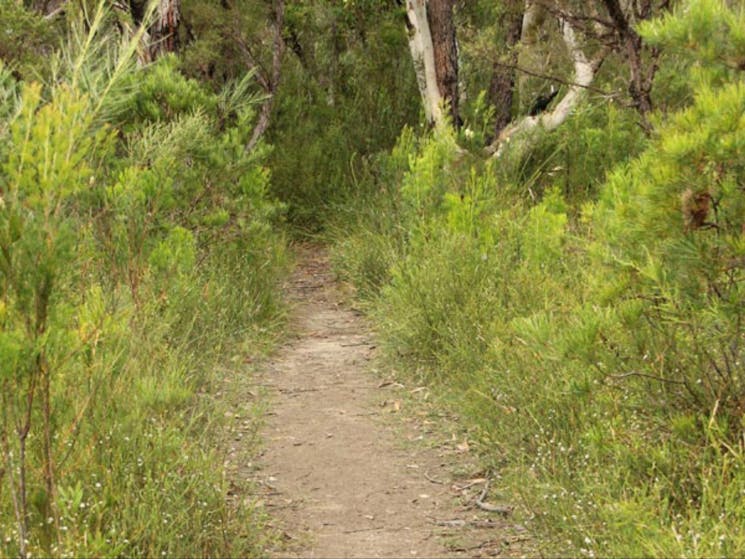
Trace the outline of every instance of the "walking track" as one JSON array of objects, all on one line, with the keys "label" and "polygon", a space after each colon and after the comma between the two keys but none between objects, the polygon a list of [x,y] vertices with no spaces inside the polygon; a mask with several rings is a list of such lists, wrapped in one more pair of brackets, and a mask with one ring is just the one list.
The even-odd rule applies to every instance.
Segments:
[{"label": "walking track", "polygon": [[[285,534],[285,546],[272,552],[279,557],[450,557],[523,554],[525,530],[501,514],[485,513],[473,505],[484,484],[467,452],[467,444],[456,438],[445,445],[434,440],[443,433],[421,414],[406,414],[400,409],[425,389],[411,390],[391,381],[385,382],[371,370],[376,341],[359,314],[343,305],[325,256],[318,248],[305,247],[298,250],[300,262],[287,290],[293,305],[292,324],[294,335],[264,368],[257,380],[269,389],[269,415],[262,435],[265,449],[259,461],[259,478],[267,508],[275,526]],[[459,479],[453,479],[453,465],[461,470]]]}]

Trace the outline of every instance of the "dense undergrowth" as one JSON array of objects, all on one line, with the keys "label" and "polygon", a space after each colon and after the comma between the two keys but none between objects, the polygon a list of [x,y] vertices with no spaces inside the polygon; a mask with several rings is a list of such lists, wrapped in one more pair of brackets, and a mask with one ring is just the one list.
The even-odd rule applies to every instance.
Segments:
[{"label": "dense undergrowth", "polygon": [[367,162],[358,204],[337,220],[334,259],[339,274],[353,283],[376,321],[392,362],[403,363],[401,373],[434,384],[470,429],[488,466],[520,500],[551,555],[618,556],[739,556],[745,552],[743,495],[745,491],[744,383],[745,337],[745,191],[745,88],[740,72],[727,62],[742,56],[743,16],[718,2],[700,2],[644,29],[647,38],[684,53],[692,97],[685,108],[656,117],[654,133],[646,140],[627,112],[597,101],[573,116],[571,125],[547,135],[528,152],[485,161],[458,151],[453,131],[442,127],[423,139],[405,129],[392,153]]},{"label": "dense undergrowth", "polygon": [[228,505],[219,441],[223,412],[211,394],[221,381],[220,365],[243,363],[242,354],[261,352],[282,316],[276,284],[285,267],[284,243],[274,224],[282,208],[267,197],[268,178],[263,150],[246,153],[244,147],[252,128],[255,100],[249,92],[250,75],[215,92],[179,73],[174,56],[142,69],[136,65],[138,35],[127,41],[112,31],[106,10],[100,9],[72,26],[63,48],[52,50],[44,83],[19,79],[0,65],[0,471],[0,556],[243,556],[259,554],[264,536],[259,517],[249,507]]},{"label": "dense undergrowth", "polygon": [[274,146],[268,160],[272,170],[271,192],[288,205],[287,218],[293,232],[301,237],[318,235],[330,218],[343,211],[358,192],[356,169],[365,155],[387,149],[394,144],[403,124],[416,122],[420,111],[416,82],[400,15],[387,2],[299,2],[288,8],[288,34],[296,40],[297,56],[287,56],[282,86],[277,97],[274,123],[267,140]]},{"label": "dense undergrowth", "polygon": [[[421,109],[401,8],[386,2],[184,2],[178,52],[138,65],[142,43],[128,7],[84,15],[94,2],[71,3],[63,19],[44,18],[28,6],[44,3],[0,0],[0,61],[0,117],[0,556],[240,556],[261,554],[264,533],[258,512],[229,504],[219,443],[224,404],[213,397],[224,379],[218,371],[265,346],[283,315],[275,285],[287,267],[281,223],[286,212],[294,234],[315,236],[324,226],[334,239],[334,265],[357,289],[401,374],[432,385],[467,425],[489,470],[522,505],[522,512],[549,555],[622,556],[736,556],[745,554],[744,392],[745,162],[745,17],[732,1],[680,0],[676,14],[642,27],[643,40],[661,49],[653,96],[658,112],[640,119],[617,92],[627,85],[623,55],[609,55],[585,101],[562,126],[487,160],[481,150],[493,135],[494,110],[483,91],[498,65],[488,45],[505,43],[503,18],[512,4],[488,0],[460,3],[463,79],[462,127],[414,128]],[[266,143],[247,153],[259,102],[253,90],[270,91],[271,44],[287,46]],[[526,112],[551,75],[516,80],[510,114]]]}]

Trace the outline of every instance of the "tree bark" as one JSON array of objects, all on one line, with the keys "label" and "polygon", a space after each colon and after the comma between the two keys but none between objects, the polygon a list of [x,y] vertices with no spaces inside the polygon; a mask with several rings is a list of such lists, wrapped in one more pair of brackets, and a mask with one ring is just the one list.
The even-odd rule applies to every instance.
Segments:
[{"label": "tree bark", "polygon": [[488,98],[495,111],[494,138],[498,137],[501,132],[510,122],[512,118],[512,109],[516,80],[516,68],[518,60],[518,51],[517,47],[521,37],[523,17],[523,10],[510,8],[502,17],[502,25],[505,30],[505,43],[507,54],[495,62],[488,92]]},{"label": "tree bark", "polygon": [[532,134],[541,129],[546,130],[554,130],[564,123],[584,96],[604,58],[604,52],[600,53],[593,61],[588,60],[577,40],[574,28],[568,20],[563,20],[562,25],[562,33],[564,41],[573,63],[575,73],[573,83],[565,95],[552,111],[533,116],[527,116],[510,126],[504,129],[494,143],[487,148],[487,152],[497,157],[501,156],[505,147],[510,143],[519,147],[525,144]]},{"label": "tree bark", "polygon": [[155,21],[150,28],[150,45],[149,47],[151,59],[155,60],[161,55],[176,51],[178,47],[178,36],[177,32],[181,16],[181,0],[159,0],[158,6],[155,15]]},{"label": "tree bark", "polygon": [[[251,136],[246,146],[246,152],[254,149],[260,139],[268,128],[276,94],[280,83],[282,58],[285,50],[285,43],[283,37],[285,6],[284,0],[273,0],[273,46],[271,76],[259,76],[259,80],[267,95],[260,110],[258,119]],[[254,66],[260,72],[255,61],[249,61]]]},{"label": "tree bark", "polygon": [[154,21],[147,29],[142,30],[138,51],[138,60],[141,65],[149,64],[162,55],[171,52],[175,52],[178,48],[178,30],[181,20],[181,0],[159,0],[153,5],[144,0],[132,0],[128,2],[121,0],[116,0],[111,3],[114,11],[117,15],[117,23],[124,37],[128,40],[136,34],[138,29],[149,21]]},{"label": "tree bark", "polygon": [[406,6],[407,20],[407,27],[409,31],[409,45],[427,120],[431,124],[439,125],[445,122],[443,108],[447,103],[454,127],[459,126],[458,101],[458,65],[457,46],[453,16],[453,8],[454,0],[407,0]]},{"label": "tree bark", "polygon": [[433,42],[427,14],[427,0],[407,0],[407,11],[409,35],[409,44],[427,121],[431,124],[439,124],[443,122],[442,108],[443,104],[443,98],[438,87]]},{"label": "tree bark", "polygon": [[629,64],[631,77],[629,85],[629,93],[638,112],[644,117],[652,110],[651,91],[654,74],[654,70],[644,70],[642,57],[643,45],[642,39],[630,24],[618,0],[602,0],[613,22],[615,30],[623,46]]},{"label": "tree bark", "polygon": [[458,53],[453,15],[454,0],[429,0],[427,4],[427,17],[431,33],[437,86],[443,100],[448,103],[452,123],[457,129],[460,125],[459,110],[458,103],[459,99],[458,84]]}]

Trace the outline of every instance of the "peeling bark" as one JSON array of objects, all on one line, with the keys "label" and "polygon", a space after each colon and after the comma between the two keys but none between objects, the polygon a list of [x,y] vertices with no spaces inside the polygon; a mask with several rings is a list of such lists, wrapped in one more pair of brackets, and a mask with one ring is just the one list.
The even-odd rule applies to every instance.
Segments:
[{"label": "peeling bark", "polygon": [[438,124],[443,123],[443,115],[442,108],[444,99],[439,89],[438,84],[432,35],[427,14],[427,0],[407,0],[406,11],[409,24],[409,44],[426,116],[428,122]]},{"label": "peeling bark", "polygon": [[178,37],[177,32],[181,16],[181,0],[159,0],[154,22],[150,29],[150,56],[153,61],[163,54],[177,51],[178,46]]},{"label": "peeling bark", "polygon": [[117,23],[125,39],[128,40],[134,36],[137,28],[150,21],[154,22],[142,32],[138,53],[138,62],[143,65],[152,62],[162,55],[171,52],[175,52],[178,48],[178,30],[181,20],[181,0],[159,0],[153,6],[144,1],[133,1],[114,0],[111,5],[117,17]]}]

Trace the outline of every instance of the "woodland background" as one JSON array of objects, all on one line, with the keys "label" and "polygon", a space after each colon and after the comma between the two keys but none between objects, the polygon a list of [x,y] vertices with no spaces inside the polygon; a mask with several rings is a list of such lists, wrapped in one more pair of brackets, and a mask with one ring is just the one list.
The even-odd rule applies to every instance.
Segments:
[{"label": "woodland background", "polygon": [[0,554],[4,556],[259,556],[268,538],[261,509],[229,500],[219,443],[223,413],[218,392],[226,370],[269,349],[282,331],[284,308],[279,287],[289,268],[288,240],[319,237],[331,246],[334,264],[378,327],[389,362],[405,376],[429,383],[468,429],[484,462],[516,499],[547,555],[620,556],[736,556],[745,554],[745,81],[745,6],[739,0],[406,0],[199,0],[119,1],[0,0]]}]

